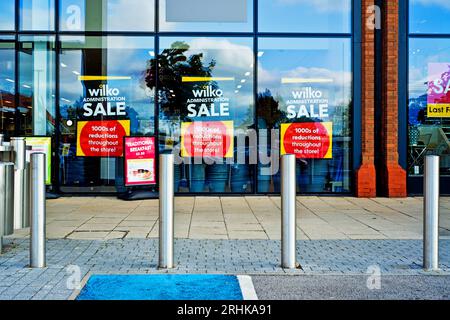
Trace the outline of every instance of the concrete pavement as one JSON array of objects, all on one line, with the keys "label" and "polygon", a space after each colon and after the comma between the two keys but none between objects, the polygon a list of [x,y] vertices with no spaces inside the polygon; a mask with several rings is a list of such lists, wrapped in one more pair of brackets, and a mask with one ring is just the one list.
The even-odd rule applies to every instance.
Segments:
[{"label": "concrete pavement", "polygon": [[[385,198],[363,199],[348,197],[327,197],[303,196],[297,198],[298,217],[297,222],[298,239],[306,240],[329,239],[422,239],[422,198],[389,199]],[[125,202],[114,198],[98,197],[86,198],[69,197],[47,201],[47,234],[50,239],[98,240],[144,238],[156,238],[158,234],[158,200],[152,200]],[[280,198],[268,196],[246,197],[177,197],[175,203],[175,237],[189,239],[246,239],[275,240],[280,239]],[[450,236],[450,198],[441,198],[440,236],[445,238]],[[16,232],[13,238],[27,237],[30,230],[24,229]]]}]

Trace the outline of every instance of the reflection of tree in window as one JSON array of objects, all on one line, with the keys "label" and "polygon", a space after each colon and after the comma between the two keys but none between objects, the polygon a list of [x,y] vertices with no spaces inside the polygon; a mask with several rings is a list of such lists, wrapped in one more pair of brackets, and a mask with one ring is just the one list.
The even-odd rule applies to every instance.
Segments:
[{"label": "reflection of tree in window", "polygon": [[[184,54],[190,49],[189,45],[184,42],[174,42],[169,49],[164,49],[158,58],[159,67],[158,82],[158,91],[159,89],[158,99],[161,104],[160,111],[160,117],[165,116],[174,116],[179,115],[184,117],[188,114],[185,106],[187,98],[192,95],[192,90],[201,89],[204,85],[209,85],[214,88],[218,88],[217,83],[213,81],[205,82],[194,82],[188,85],[182,82],[182,76],[211,77],[217,62],[213,59],[205,65],[202,53],[194,54],[188,57]],[[149,61],[146,73],[145,80],[147,87],[152,88],[156,87],[156,59]]]}]

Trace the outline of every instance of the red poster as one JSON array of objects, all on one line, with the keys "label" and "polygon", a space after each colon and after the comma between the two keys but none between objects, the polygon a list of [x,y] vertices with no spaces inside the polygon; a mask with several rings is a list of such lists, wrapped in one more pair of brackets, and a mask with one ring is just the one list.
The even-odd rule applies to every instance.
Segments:
[{"label": "red poster", "polygon": [[155,137],[125,137],[125,181],[125,186],[147,185],[156,184],[156,169],[155,160],[156,154],[155,141]]},{"label": "red poster", "polygon": [[181,130],[181,153],[182,157],[208,157],[229,158],[233,157],[234,139],[233,121],[199,121],[197,122],[188,122],[182,123]]},{"label": "red poster", "polygon": [[332,159],[332,122],[306,122],[302,123],[281,124],[281,154],[295,154],[297,158],[304,159]]},{"label": "red poster", "polygon": [[130,133],[130,120],[106,120],[104,121],[79,121],[77,124],[77,156],[82,157],[123,157],[123,138]]}]

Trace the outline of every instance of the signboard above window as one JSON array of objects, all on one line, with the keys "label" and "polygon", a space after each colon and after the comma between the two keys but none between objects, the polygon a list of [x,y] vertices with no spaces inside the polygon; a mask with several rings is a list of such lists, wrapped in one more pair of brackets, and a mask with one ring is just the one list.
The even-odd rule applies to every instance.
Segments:
[{"label": "signboard above window", "polygon": [[159,27],[160,31],[202,32],[206,31],[215,32],[251,32],[253,29],[253,0],[159,0]]},{"label": "signboard above window", "polygon": [[182,0],[166,0],[166,22],[208,22],[225,23],[229,22],[240,23],[247,23],[247,0],[192,0],[188,1]]}]

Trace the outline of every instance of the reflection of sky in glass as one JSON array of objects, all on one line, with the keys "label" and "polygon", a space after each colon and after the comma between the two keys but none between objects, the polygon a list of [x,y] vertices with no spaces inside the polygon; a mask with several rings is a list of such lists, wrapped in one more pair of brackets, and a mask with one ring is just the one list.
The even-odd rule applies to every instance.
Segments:
[{"label": "reflection of sky in glass", "polygon": [[54,1],[44,0],[20,0],[20,28],[23,30],[54,30]]},{"label": "reflection of sky in glass", "polygon": [[14,1],[12,0],[1,0],[0,3],[0,30],[14,30],[15,24],[14,20],[15,16],[14,11],[15,13],[14,6]]},{"label": "reflection of sky in glass", "polygon": [[174,38],[160,38],[160,53],[166,49],[171,47],[173,42],[182,41],[189,45],[189,49],[185,54],[188,58],[193,55],[202,53],[203,57],[202,61],[205,66],[212,61],[217,62],[212,73],[212,77],[226,77],[233,78],[233,81],[224,81],[216,83],[224,91],[224,95],[231,100],[230,114],[235,122],[235,126],[248,125],[249,118],[249,114],[252,114],[253,96],[253,43],[252,38]]},{"label": "reflection of sky in glass", "polygon": [[[159,26],[161,31],[193,31],[202,32],[206,31],[221,32],[251,32],[253,29],[253,0],[241,0],[247,2],[247,22],[228,22],[222,23],[200,22],[166,22],[166,0],[160,0],[159,5],[160,24]],[[192,6],[190,10],[196,10],[201,11],[204,10],[200,7]]]},{"label": "reflection of sky in glass", "polygon": [[410,33],[450,33],[450,29],[447,22],[450,15],[450,0],[410,0]]},{"label": "reflection of sky in glass", "polygon": [[316,32],[347,33],[351,32],[351,0],[259,0],[259,31],[264,32]]},{"label": "reflection of sky in glass", "polygon": [[14,85],[15,87],[14,78],[14,44],[0,44],[0,90],[6,92],[10,93],[14,93]]},{"label": "reflection of sky in glass", "polygon": [[450,64],[450,39],[410,39],[409,50],[409,123],[416,123],[420,122],[418,119],[419,111],[427,106],[428,72],[430,63],[446,63]]},{"label": "reflection of sky in glass", "polygon": [[[351,85],[352,81],[351,68],[351,43],[349,39],[274,39],[269,38],[259,40],[259,51],[258,90],[260,94],[269,89],[272,95],[280,104],[280,110],[286,111],[286,101],[292,99],[292,92],[301,90],[310,87],[316,90],[321,90],[329,100],[330,118],[337,117],[336,125],[342,125],[343,113],[349,112],[348,107],[351,100]],[[297,83],[282,83],[282,79],[296,79]],[[312,82],[303,83],[299,80],[308,80]]]},{"label": "reflection of sky in glass", "polygon": [[[93,42],[98,44],[103,43],[108,49],[106,53],[106,76],[120,76],[131,77],[131,80],[123,80],[119,81],[111,80],[107,83],[111,87],[119,86],[127,100],[127,106],[134,110],[137,114],[137,119],[149,119],[154,116],[154,111],[152,105],[154,101],[153,92],[147,89],[143,80],[147,64],[152,57],[154,42],[153,38],[123,37],[110,37]],[[85,42],[83,37],[63,37],[63,51],[60,58],[60,83],[61,113],[63,117],[67,117],[67,110],[68,106],[73,106],[84,94],[84,88],[82,82],[78,80],[78,76],[82,74],[82,67],[83,57],[82,52],[79,48],[85,47]],[[86,53],[84,56],[89,58],[89,49],[84,49]],[[68,48],[78,48],[74,50]]]},{"label": "reflection of sky in glass", "polygon": [[[86,27],[86,31],[154,31],[154,0],[64,0],[60,0],[60,29],[66,31],[83,31]],[[103,24],[103,30],[97,27],[87,27],[85,26],[94,25],[99,25],[99,20],[97,15],[95,21],[85,21],[86,11],[86,7],[91,3],[99,1],[103,1],[103,9],[106,13],[106,20]]]}]

